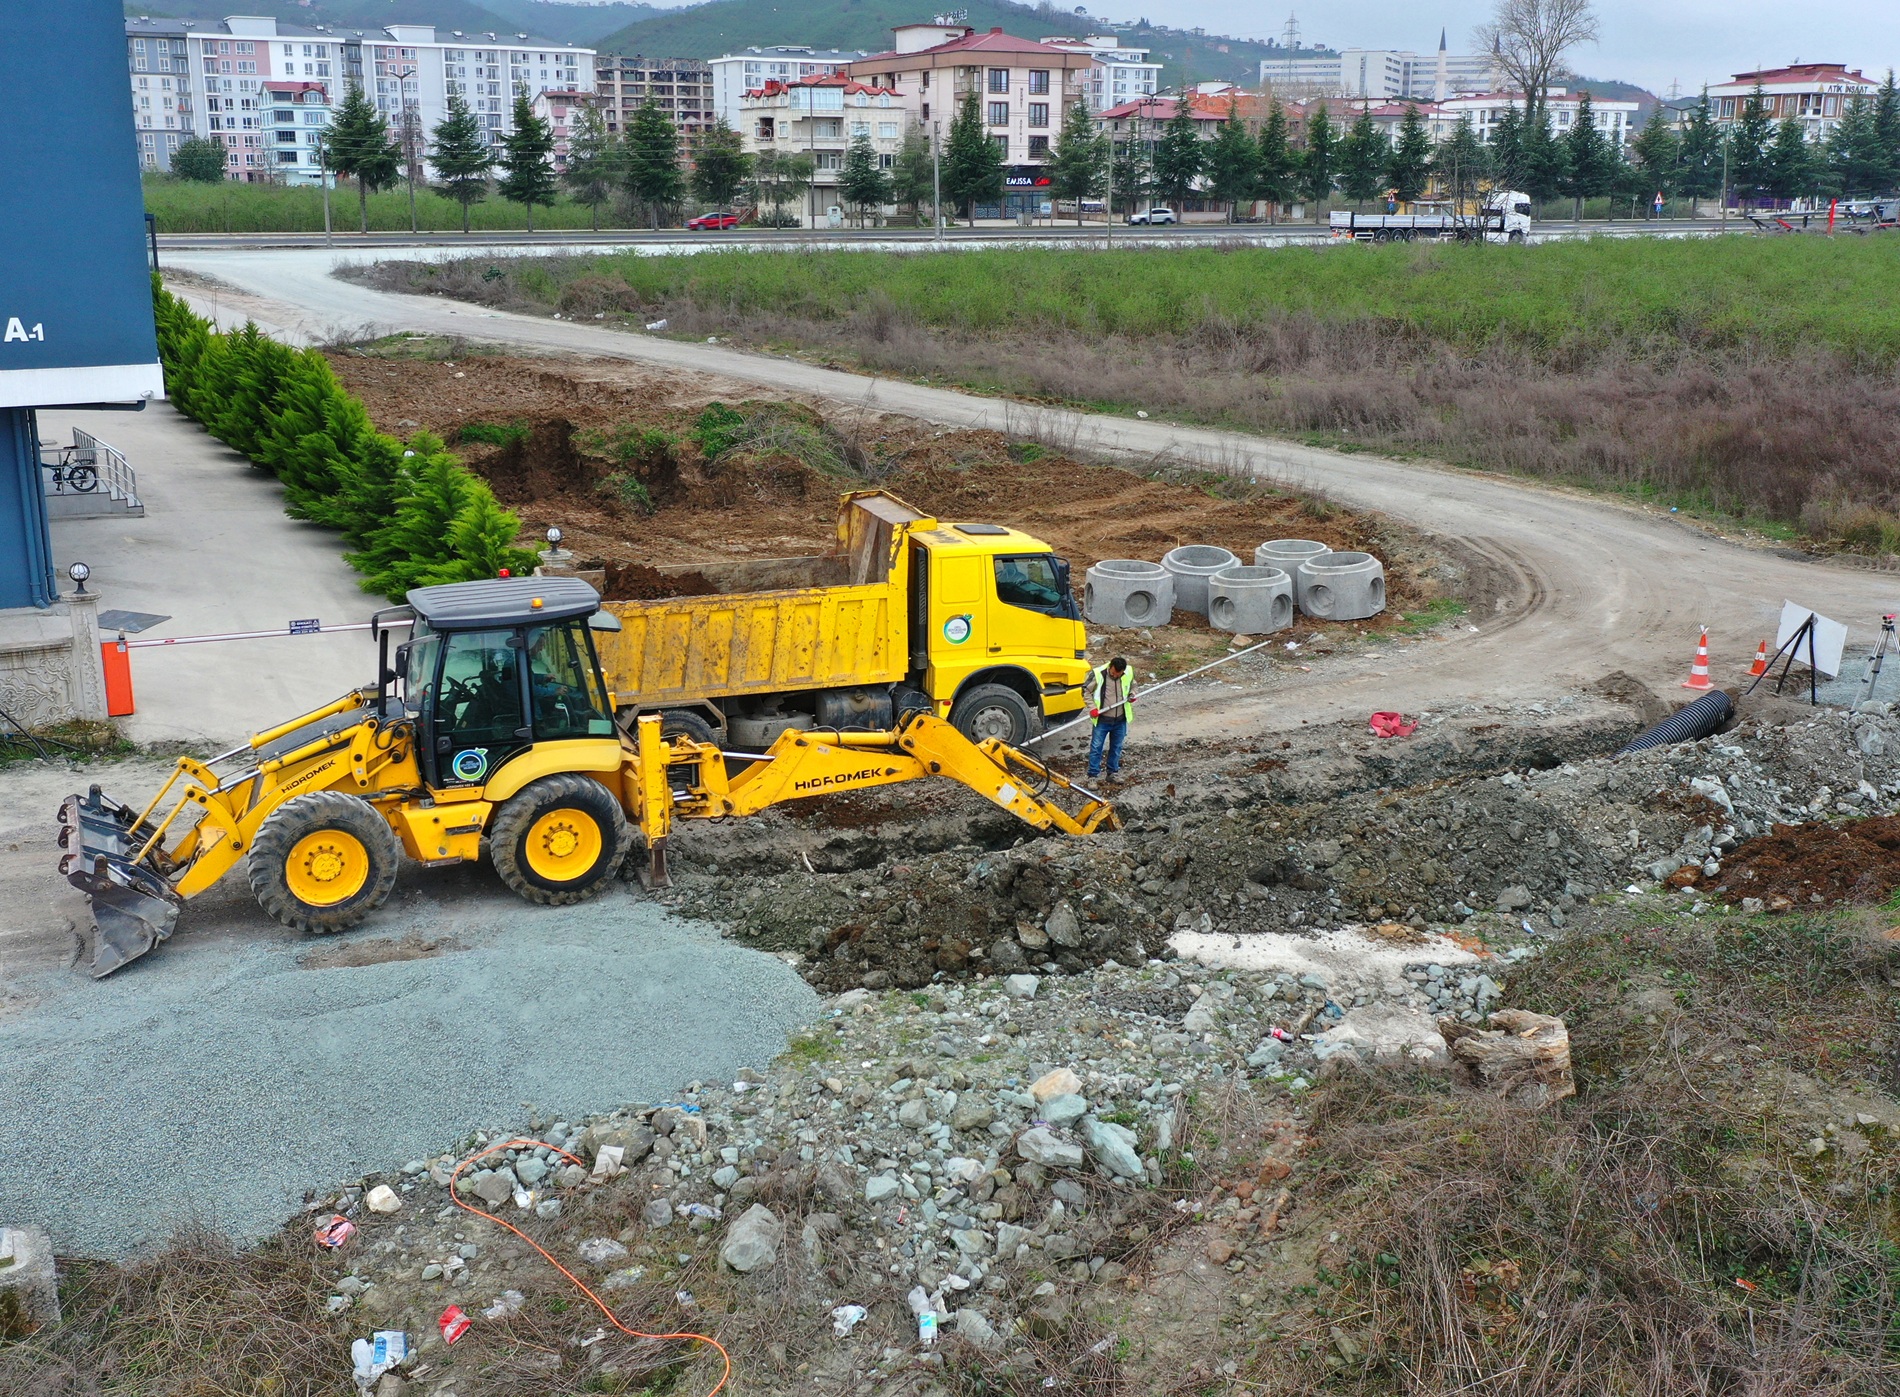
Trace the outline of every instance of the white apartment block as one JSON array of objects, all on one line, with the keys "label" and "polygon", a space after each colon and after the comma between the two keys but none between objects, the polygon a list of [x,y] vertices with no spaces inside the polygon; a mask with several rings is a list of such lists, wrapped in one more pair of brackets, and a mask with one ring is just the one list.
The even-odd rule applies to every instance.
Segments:
[{"label": "white apartment block", "polygon": [[797,212],[813,227],[842,217],[841,198],[837,191],[849,145],[860,136],[870,139],[881,169],[893,169],[910,117],[898,101],[895,91],[855,80],[844,74],[816,75],[788,82],[773,79],[742,97],[739,130],[746,150],[755,155],[772,152],[808,156],[814,165],[811,186],[800,206],[787,205],[785,212]]},{"label": "white apartment block", "polygon": [[[1525,105],[1522,94],[1492,93],[1456,95],[1441,102],[1391,102],[1367,109],[1375,124],[1394,142],[1407,110],[1416,108],[1434,144],[1449,140],[1463,118],[1469,118],[1479,141],[1489,144],[1508,109],[1522,115]],[[1626,149],[1636,132],[1637,102],[1629,100],[1597,99],[1592,97],[1593,122],[1606,141],[1619,149]],[[1580,98],[1554,86],[1545,98],[1554,136],[1561,138],[1574,128],[1581,109]],[[1338,117],[1343,123],[1356,118],[1358,107]]]},{"label": "white apartment block", "polygon": [[1501,85],[1503,76],[1491,55],[1451,55],[1441,32],[1441,46],[1434,55],[1406,51],[1347,48],[1334,55],[1307,55],[1263,60],[1260,65],[1260,82],[1276,91],[1318,97],[1346,97],[1381,102],[1398,100],[1435,101],[1460,94],[1491,92]]},{"label": "white apartment block", "polygon": [[406,127],[422,148],[447,112],[448,96],[461,92],[497,144],[511,129],[515,91],[592,93],[595,51],[518,34],[439,32],[434,26],[393,24],[380,29],[293,26],[269,17],[233,16],[217,21],[132,18],[125,21],[141,163],[146,169],[165,170],[178,141],[204,135],[227,146],[227,177],[248,181],[314,182],[320,175],[313,155],[328,114],[351,84],[360,84],[399,138]]},{"label": "white apartment block", "polygon": [[1707,90],[1713,120],[1724,127],[1738,120],[1757,84],[1761,86],[1769,120],[1796,119],[1810,142],[1824,140],[1848,105],[1858,97],[1871,101],[1879,84],[1838,63],[1798,63],[1782,67],[1735,74],[1731,81],[1710,86]]},{"label": "white apartment block", "polygon": [[1115,35],[1075,39],[1057,36],[1044,38],[1041,42],[1064,51],[1087,53],[1095,60],[1081,89],[1089,110],[1098,113],[1144,96],[1152,96],[1158,90],[1162,65],[1149,61],[1149,50],[1123,47]]},{"label": "white apartment block", "polygon": [[865,56],[862,51],[828,50],[796,45],[752,46],[742,52],[714,58],[705,65],[711,71],[711,105],[714,118],[723,118],[734,130],[740,129],[743,120],[742,105],[746,93],[763,88],[769,81],[788,83],[845,72],[852,62]]}]

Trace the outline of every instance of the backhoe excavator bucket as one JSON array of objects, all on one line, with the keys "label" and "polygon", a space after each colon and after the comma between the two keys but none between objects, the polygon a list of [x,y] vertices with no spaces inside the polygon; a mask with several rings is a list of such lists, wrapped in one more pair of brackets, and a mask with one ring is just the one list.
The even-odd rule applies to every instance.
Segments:
[{"label": "backhoe excavator bucket", "polygon": [[176,924],[179,902],[165,878],[148,865],[132,861],[151,831],[137,823],[136,811],[106,799],[97,785],[85,797],[71,796],[60,806],[58,844],[68,851],[60,860],[60,870],[72,885],[88,894],[94,921],[90,970],[95,978],[104,977],[144,954],[170,936]]}]

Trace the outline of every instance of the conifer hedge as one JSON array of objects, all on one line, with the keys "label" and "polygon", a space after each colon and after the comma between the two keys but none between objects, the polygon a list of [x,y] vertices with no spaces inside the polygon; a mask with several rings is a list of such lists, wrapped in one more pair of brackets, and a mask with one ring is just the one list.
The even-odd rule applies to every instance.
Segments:
[{"label": "conifer hedge", "polygon": [[419,431],[406,444],[376,431],[362,405],[342,387],[320,350],[292,350],[248,324],[235,332],[221,332],[154,281],[155,315],[168,396],[178,409],[277,477],[284,487],[287,514],[337,530],[347,546],[346,561],[363,575],[362,588],[398,602],[411,587],[495,577],[503,567],[522,575],[534,566],[534,554],[512,546],[521,522],[498,503],[486,482],[468,471],[438,436]]}]

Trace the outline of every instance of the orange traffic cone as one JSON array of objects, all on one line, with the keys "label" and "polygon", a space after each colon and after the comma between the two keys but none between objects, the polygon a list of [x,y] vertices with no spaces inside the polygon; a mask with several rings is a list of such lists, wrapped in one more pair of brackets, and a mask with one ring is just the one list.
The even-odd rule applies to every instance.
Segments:
[{"label": "orange traffic cone", "polygon": [[1709,672],[1708,635],[1706,628],[1702,628],[1690,675],[1681,686],[1692,690],[1706,691],[1714,688]]},{"label": "orange traffic cone", "polygon": [[1748,672],[1749,677],[1760,677],[1766,673],[1768,666],[1768,654],[1765,639],[1760,642],[1757,655]]}]

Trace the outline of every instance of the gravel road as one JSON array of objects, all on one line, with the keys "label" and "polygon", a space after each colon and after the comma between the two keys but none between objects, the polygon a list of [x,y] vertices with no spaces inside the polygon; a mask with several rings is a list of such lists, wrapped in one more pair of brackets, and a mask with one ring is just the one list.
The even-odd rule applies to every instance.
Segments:
[{"label": "gravel road", "polygon": [[[61,1252],[116,1257],[165,1238],[180,1221],[202,1220],[243,1241],[271,1232],[313,1190],[449,1148],[473,1129],[525,1125],[525,1102],[563,1118],[666,1097],[693,1079],[729,1081],[741,1066],[763,1067],[815,1010],[815,995],[785,963],[722,940],[711,926],[676,918],[624,886],[580,908],[535,909],[508,895],[484,866],[427,872],[406,867],[391,906],[362,928],[332,939],[301,938],[262,919],[237,877],[193,904],[190,929],[130,969],[96,984],[82,970],[40,969],[12,979],[13,1006],[0,1020],[0,1217],[45,1225]],[[360,965],[326,963],[393,955],[419,956]]]}]

